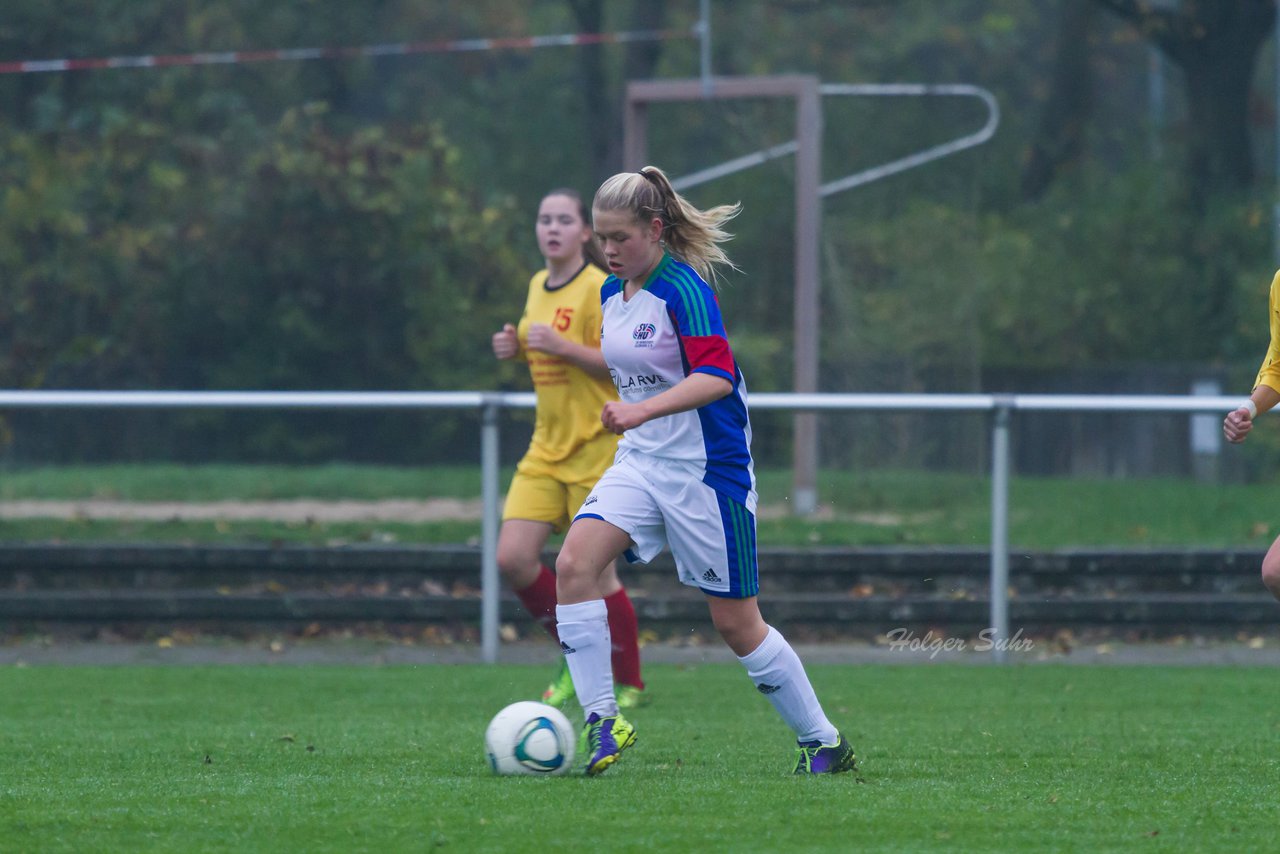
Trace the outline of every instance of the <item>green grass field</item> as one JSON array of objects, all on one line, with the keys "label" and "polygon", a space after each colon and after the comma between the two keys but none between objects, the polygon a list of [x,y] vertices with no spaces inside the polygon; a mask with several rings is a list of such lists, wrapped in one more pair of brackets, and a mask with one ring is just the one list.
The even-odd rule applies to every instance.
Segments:
[{"label": "green grass field", "polygon": [[828,711],[860,750],[862,777],[796,778],[789,776],[789,733],[736,665],[649,667],[652,703],[634,713],[639,743],[602,778],[495,778],[487,768],[480,743],[487,720],[500,706],[540,689],[546,669],[529,666],[0,668],[0,851],[335,851],[956,851],[1240,851],[1273,849],[1280,810],[1275,794],[1279,721],[1273,669],[1037,666],[814,666],[810,672]]},{"label": "green grass field", "polygon": [[[1078,546],[1225,546],[1265,548],[1277,534],[1278,522],[1269,512],[1275,489],[1271,484],[1221,485],[1169,479],[1097,480],[1062,478],[1015,478],[1011,484],[1010,539],[1015,547],[1038,549]],[[306,467],[141,465],[26,469],[0,473],[0,500],[105,498],[128,501],[201,501],[297,499],[479,498],[480,475],[475,466],[406,468],[342,465]],[[760,513],[759,540],[765,546],[846,545],[928,545],[983,546],[990,541],[990,481],[983,476],[891,471],[860,473],[826,471],[820,477],[821,514],[799,519],[785,514],[791,474],[785,471],[759,472]],[[74,519],[0,519],[0,541],[58,540],[240,542],[248,541],[453,543],[478,542],[480,521],[445,521],[428,523],[115,521]]]}]

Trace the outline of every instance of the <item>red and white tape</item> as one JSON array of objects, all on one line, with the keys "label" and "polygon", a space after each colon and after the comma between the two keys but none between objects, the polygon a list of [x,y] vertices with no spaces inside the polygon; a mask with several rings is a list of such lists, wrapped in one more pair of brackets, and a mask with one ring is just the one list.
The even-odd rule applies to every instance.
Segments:
[{"label": "red and white tape", "polygon": [[664,30],[605,33],[566,34],[528,37],[464,39],[447,41],[393,43],[354,47],[333,47],[221,52],[172,55],[151,55],[98,58],[33,60],[0,62],[0,74],[51,73],[88,70],[239,64],[258,62],[397,56],[431,53],[472,52],[670,40],[695,37],[694,31]]}]

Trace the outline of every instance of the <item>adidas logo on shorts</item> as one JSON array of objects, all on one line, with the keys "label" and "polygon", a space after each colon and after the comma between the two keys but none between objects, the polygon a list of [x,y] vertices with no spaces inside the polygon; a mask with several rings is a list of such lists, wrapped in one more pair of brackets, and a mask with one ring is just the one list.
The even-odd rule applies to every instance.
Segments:
[{"label": "adidas logo on shorts", "polygon": [[716,574],[712,568],[708,568],[702,575],[702,580],[709,583],[716,584],[722,583],[722,579]]},{"label": "adidas logo on shorts", "polygon": [[575,653],[576,649],[572,647],[568,644],[561,640],[560,646],[561,646],[562,653],[567,654]]}]

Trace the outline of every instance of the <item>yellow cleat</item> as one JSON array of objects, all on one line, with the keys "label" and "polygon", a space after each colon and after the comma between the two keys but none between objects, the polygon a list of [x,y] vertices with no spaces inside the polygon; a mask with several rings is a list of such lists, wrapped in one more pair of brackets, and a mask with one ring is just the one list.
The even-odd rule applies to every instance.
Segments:
[{"label": "yellow cleat", "polygon": [[546,704],[559,708],[563,707],[576,697],[576,691],[567,664],[562,662],[561,668],[559,673],[542,694],[541,701]]},{"label": "yellow cleat", "polygon": [[617,684],[615,688],[615,696],[619,710],[633,709],[647,704],[650,698],[645,689],[625,684]]},{"label": "yellow cleat", "polygon": [[586,728],[589,754],[586,765],[585,771],[588,776],[595,776],[601,774],[617,761],[623,751],[633,745],[636,740],[635,728],[620,715],[601,717],[594,713],[587,719]]}]

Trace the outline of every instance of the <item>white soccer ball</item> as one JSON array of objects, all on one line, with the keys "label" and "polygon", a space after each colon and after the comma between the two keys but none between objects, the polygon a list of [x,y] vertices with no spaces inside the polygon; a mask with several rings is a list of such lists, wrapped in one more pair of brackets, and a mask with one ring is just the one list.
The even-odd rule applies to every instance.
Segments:
[{"label": "white soccer ball", "polygon": [[534,701],[520,701],[505,707],[492,719],[485,733],[485,748],[493,773],[501,775],[552,775],[564,773],[572,766],[576,742],[574,730],[566,716],[557,708]]}]

